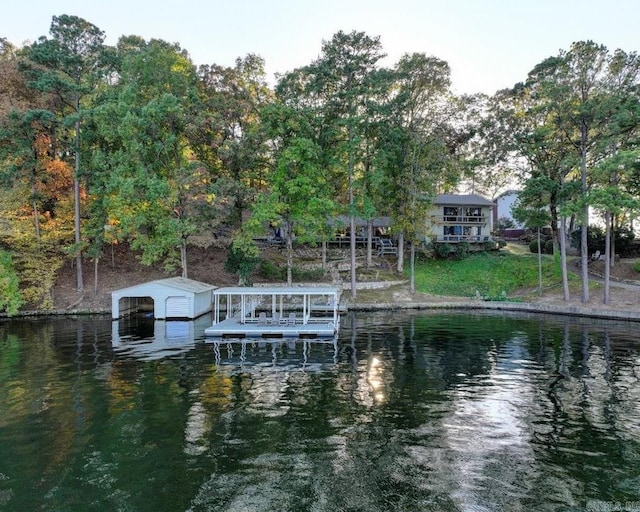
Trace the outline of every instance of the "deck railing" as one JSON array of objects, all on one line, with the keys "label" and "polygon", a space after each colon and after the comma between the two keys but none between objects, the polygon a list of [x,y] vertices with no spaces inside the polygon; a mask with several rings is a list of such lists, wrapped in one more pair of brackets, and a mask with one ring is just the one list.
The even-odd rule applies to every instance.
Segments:
[{"label": "deck railing", "polygon": [[492,241],[492,237],[487,235],[437,235],[437,242],[456,243],[464,242],[473,243],[480,243]]},{"label": "deck railing", "polygon": [[477,216],[467,216],[445,215],[433,215],[431,218],[433,223],[440,223],[462,225],[472,225],[487,224],[487,216],[483,215]]}]

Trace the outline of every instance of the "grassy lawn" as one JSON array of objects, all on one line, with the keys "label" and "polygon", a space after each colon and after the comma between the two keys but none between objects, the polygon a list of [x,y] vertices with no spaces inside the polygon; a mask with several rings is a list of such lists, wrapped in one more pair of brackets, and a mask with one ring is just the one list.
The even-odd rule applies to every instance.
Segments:
[{"label": "grassy lawn", "polygon": [[[537,254],[532,254],[526,249],[514,245],[497,252],[482,252],[473,254],[462,260],[425,260],[416,264],[416,290],[436,295],[474,297],[479,293],[482,297],[498,298],[504,294],[508,297],[514,296],[517,291],[520,296],[524,290],[536,293],[538,285],[538,263]],[[561,288],[561,271],[559,262],[552,255],[542,255],[542,279],[543,289],[554,288]]]}]

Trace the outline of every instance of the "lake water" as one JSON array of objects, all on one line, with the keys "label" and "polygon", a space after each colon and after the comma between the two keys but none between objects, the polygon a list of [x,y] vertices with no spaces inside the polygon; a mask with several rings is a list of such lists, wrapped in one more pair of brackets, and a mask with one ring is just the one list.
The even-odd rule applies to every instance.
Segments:
[{"label": "lake water", "polygon": [[639,324],[492,313],[415,313],[343,315],[339,340],[328,342],[205,343],[201,331],[211,323],[207,317],[194,322],[142,322],[123,325],[99,318],[63,318],[16,320],[0,322],[0,511],[314,511],[525,511],[640,510],[640,328]]}]

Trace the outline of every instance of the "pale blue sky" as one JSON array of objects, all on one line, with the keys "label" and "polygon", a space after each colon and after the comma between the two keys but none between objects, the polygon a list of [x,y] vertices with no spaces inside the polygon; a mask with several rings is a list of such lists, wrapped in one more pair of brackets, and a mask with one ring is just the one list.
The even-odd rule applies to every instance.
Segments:
[{"label": "pale blue sky", "polygon": [[451,65],[454,88],[459,93],[484,92],[490,94],[523,80],[531,69],[545,58],[568,48],[575,41],[591,39],[612,49],[620,48],[626,51],[640,51],[640,2],[633,0],[263,0],[128,0],[37,0],[23,1],[13,0],[9,6],[3,6],[0,21],[0,34],[18,46],[48,34],[52,16],[66,14],[79,16],[93,23],[107,34],[107,44],[115,44],[121,35],[140,35],[146,39],[157,38],[178,43],[189,52],[195,64],[232,65],[237,57],[256,52],[265,59],[270,80],[275,72],[284,72],[309,63],[319,55],[322,41],[330,39],[338,30],[366,32],[369,36],[379,36],[388,58],[383,64],[393,65],[403,53],[421,52],[444,59]]}]

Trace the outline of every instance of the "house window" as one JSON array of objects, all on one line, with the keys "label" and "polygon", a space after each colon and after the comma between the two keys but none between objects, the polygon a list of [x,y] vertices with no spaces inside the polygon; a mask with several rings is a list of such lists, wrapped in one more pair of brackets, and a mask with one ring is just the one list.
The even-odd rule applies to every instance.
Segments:
[{"label": "house window", "polygon": [[459,213],[458,212],[458,208],[456,207],[444,207],[444,219],[445,221],[454,222],[456,221]]}]

